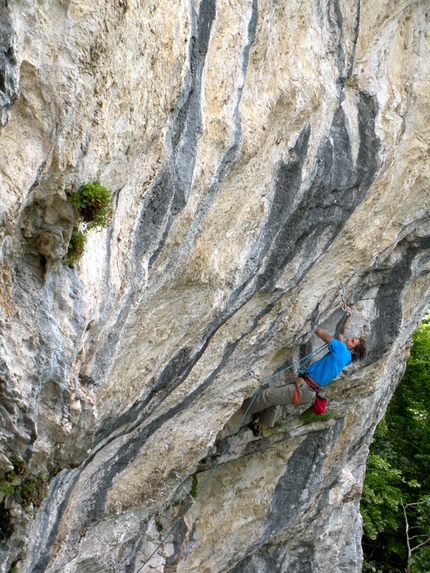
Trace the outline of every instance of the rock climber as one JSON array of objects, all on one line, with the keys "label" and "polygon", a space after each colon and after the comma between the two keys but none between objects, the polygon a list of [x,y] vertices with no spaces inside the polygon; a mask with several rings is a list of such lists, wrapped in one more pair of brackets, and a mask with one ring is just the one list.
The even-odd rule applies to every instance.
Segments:
[{"label": "rock climber", "polygon": [[[335,339],[321,328],[316,329],[315,334],[328,345],[328,352],[321,358],[308,366],[304,375],[295,383],[290,380],[280,387],[271,387],[267,384],[263,385],[259,393],[253,402],[248,414],[252,415],[252,421],[248,426],[252,431],[254,436],[258,436],[263,426],[273,427],[278,414],[280,405],[293,404],[310,404],[315,401],[316,393],[305,381],[304,377],[308,376],[320,386],[325,386],[336,378],[343,368],[349,364],[364,359],[367,352],[365,339],[358,337],[344,338],[346,324],[351,315],[350,307],[344,307],[345,317],[338,322],[336,328],[337,335]],[[242,413],[246,411],[252,399],[248,398],[243,403],[240,409]]]}]

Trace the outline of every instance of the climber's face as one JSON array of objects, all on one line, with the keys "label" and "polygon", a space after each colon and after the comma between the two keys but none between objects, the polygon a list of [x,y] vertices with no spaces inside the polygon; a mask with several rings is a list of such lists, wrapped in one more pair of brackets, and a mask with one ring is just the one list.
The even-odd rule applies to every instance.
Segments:
[{"label": "climber's face", "polygon": [[348,338],[344,340],[344,342],[348,349],[354,354],[355,348],[360,342],[360,339],[357,337],[351,337],[353,338]]}]

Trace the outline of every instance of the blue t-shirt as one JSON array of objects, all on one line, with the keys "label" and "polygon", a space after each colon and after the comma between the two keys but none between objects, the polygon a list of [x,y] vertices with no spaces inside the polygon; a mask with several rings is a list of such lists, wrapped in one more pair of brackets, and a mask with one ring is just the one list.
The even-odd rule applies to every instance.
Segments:
[{"label": "blue t-shirt", "polygon": [[310,365],[306,369],[306,371],[315,382],[322,386],[326,385],[337,377],[344,367],[351,363],[352,359],[352,354],[345,344],[334,337],[328,345],[329,352],[320,359]]}]

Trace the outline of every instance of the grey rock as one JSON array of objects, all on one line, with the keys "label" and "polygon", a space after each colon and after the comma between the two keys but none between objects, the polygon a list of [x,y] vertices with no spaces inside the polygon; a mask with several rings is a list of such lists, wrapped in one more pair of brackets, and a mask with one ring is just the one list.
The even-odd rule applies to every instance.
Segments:
[{"label": "grey rock", "polygon": [[[49,494],[38,509],[23,502],[18,491],[0,498],[0,572],[6,573],[15,562],[23,573],[170,572],[360,572],[362,559],[359,503],[370,439],[403,373],[413,333],[430,302],[428,82],[428,20],[424,4],[366,2],[281,3],[244,0],[235,5],[212,0],[190,3],[162,0],[137,3],[115,2],[2,3],[0,54],[0,174],[1,178],[0,281],[0,474],[11,470],[8,460],[23,458],[29,476],[49,473]],[[348,332],[365,336],[371,349],[364,365],[348,367],[327,389],[332,408],[327,420],[308,420],[302,408],[285,407],[277,425],[255,440],[237,409],[259,386],[249,371],[277,385],[278,373],[319,347],[313,332],[318,324],[332,333],[341,315],[339,283],[354,309]],[[114,192],[114,217],[108,229],[89,232],[85,253],[74,269],[62,265],[77,215],[66,196],[87,181],[98,179]],[[187,496],[198,480],[195,504]]]}]

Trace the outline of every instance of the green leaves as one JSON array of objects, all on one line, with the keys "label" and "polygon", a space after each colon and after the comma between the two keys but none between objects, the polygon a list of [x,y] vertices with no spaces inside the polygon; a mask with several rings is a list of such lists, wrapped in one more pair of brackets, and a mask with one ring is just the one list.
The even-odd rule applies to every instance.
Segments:
[{"label": "green leaves", "polygon": [[363,542],[364,561],[363,570],[378,573],[402,573],[406,570],[412,573],[428,573],[430,569],[430,549],[427,540],[430,534],[430,324],[429,315],[421,324],[413,338],[414,342],[406,370],[383,419],[376,430],[368,459],[361,504],[364,531]]},{"label": "green leaves", "polygon": [[81,257],[83,254],[86,242],[86,237],[84,233],[78,229],[74,229],[72,233],[70,241],[66,258],[69,265],[73,267]]},{"label": "green leaves", "polygon": [[94,181],[86,184],[81,187],[78,192],[70,197],[72,204],[79,208],[81,220],[85,225],[86,232],[94,228],[104,228],[106,227],[113,212],[111,205],[113,201],[112,192],[101,185],[99,181]]},{"label": "green leaves", "polygon": [[27,469],[25,463],[22,459],[16,458],[12,462],[14,467],[12,471],[5,475],[5,479],[0,481],[0,492],[7,494],[16,494],[21,498],[21,502],[24,506],[33,504],[34,507],[39,507],[48,493],[48,486],[49,476],[47,472],[42,472],[36,475],[31,474]]},{"label": "green leaves", "polygon": [[48,477],[41,473],[36,476],[27,478],[22,483],[19,491],[23,505],[28,505],[33,504],[34,507],[40,507],[45,497],[47,497],[48,491],[47,483]]},{"label": "green leaves", "polygon": [[99,181],[95,181],[86,183],[73,195],[68,198],[74,206],[78,208],[79,214],[79,222],[80,228],[76,228],[72,233],[66,258],[66,263],[73,267],[83,254],[86,241],[86,233],[92,229],[101,229],[106,227],[109,223],[113,213],[112,204],[113,200],[111,191],[101,185]]},{"label": "green leaves", "polygon": [[397,515],[401,509],[402,490],[397,486],[402,480],[401,471],[392,467],[388,461],[377,454],[372,453],[368,456],[366,479],[363,486],[362,501],[362,507],[361,511],[363,519],[363,529],[366,536],[371,540],[375,540],[380,533],[386,530],[397,530]]}]

